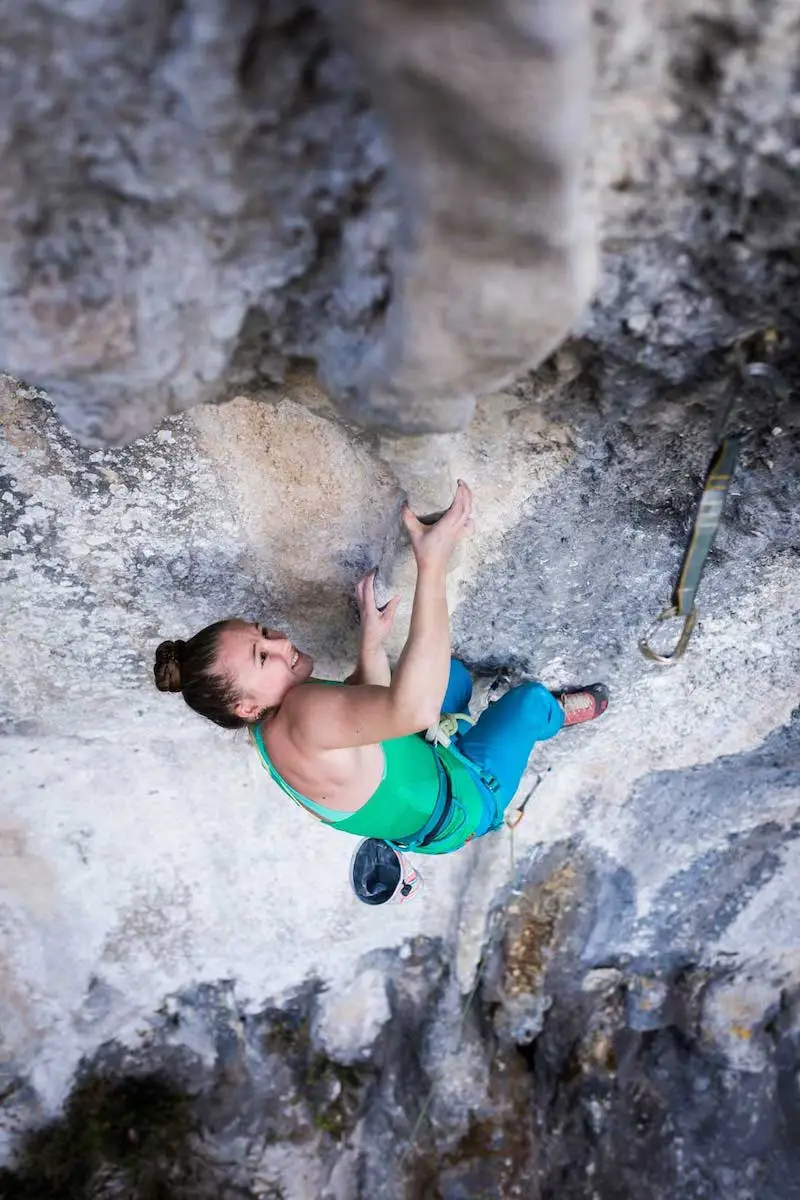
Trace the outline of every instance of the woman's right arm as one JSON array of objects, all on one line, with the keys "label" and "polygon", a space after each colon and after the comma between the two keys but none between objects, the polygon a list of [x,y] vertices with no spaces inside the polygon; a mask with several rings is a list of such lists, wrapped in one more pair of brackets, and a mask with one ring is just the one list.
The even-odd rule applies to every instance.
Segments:
[{"label": "woman's right arm", "polygon": [[456,544],[473,531],[471,490],[460,480],[452,505],[434,526],[424,525],[405,507],[402,517],[411,541],[417,565],[417,579],[408,638],[388,687],[360,685],[337,689],[311,683],[289,693],[282,707],[288,735],[297,745],[322,750],[367,745],[417,732],[432,725],[438,718],[448,680],[450,660],[450,635],[446,593],[447,567]]}]

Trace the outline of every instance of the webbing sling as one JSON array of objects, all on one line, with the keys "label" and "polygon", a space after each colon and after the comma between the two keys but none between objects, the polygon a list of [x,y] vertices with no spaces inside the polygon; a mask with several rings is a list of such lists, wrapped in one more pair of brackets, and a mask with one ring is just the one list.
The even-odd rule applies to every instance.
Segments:
[{"label": "webbing sling", "polygon": [[[649,630],[639,642],[640,649],[647,658],[662,665],[671,665],[682,656],[694,630],[698,616],[695,600],[707,558],[716,535],[742,443],[740,437],[728,437],[720,443],[708,469],[678,579],[669,604],[662,610]],[[684,625],[672,653],[658,653],[648,642],[661,621],[684,617]]]},{"label": "webbing sling", "polygon": [[[744,438],[738,435],[725,436],[747,380],[763,381],[783,398],[788,400],[789,390],[784,379],[770,363],[760,362],[740,363],[741,387],[733,384],[721,424],[721,440],[708,468],[678,578],[669,603],[662,611],[639,642],[640,651],[650,660],[661,665],[673,665],[683,655],[696,625],[698,616],[695,600],[707,559],[721,521],[726,500]],[[653,650],[650,640],[660,623],[673,618],[683,618],[684,624],[672,652],[664,653]]]}]

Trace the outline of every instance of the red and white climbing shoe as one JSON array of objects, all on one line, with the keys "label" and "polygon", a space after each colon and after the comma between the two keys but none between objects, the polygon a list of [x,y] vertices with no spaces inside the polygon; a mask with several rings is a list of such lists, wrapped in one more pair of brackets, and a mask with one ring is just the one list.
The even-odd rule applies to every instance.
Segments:
[{"label": "red and white climbing shoe", "polygon": [[568,727],[595,719],[604,713],[609,704],[609,691],[605,684],[595,683],[579,690],[570,692],[554,693],[564,709],[565,715],[564,727]]}]

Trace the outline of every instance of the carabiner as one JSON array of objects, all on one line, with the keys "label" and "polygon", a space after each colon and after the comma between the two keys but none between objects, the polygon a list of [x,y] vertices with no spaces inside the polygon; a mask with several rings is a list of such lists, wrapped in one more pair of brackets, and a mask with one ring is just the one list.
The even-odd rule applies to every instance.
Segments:
[{"label": "carabiner", "polygon": [[791,401],[792,391],[782,373],[770,363],[759,361],[752,361],[742,366],[742,375],[747,378],[765,381],[770,390],[782,400],[786,402]]},{"label": "carabiner", "polygon": [[533,784],[518,807],[512,815],[504,817],[505,823],[509,829],[513,830],[519,825],[524,816],[527,805],[534,793],[542,782],[543,776],[541,773],[537,773],[535,780]]},{"label": "carabiner", "polygon": [[661,665],[672,665],[680,659],[685,651],[696,625],[698,614],[697,609],[693,607],[685,617],[683,628],[672,652],[668,654],[661,654],[652,649],[649,643],[661,622],[683,616],[674,605],[670,605],[662,611],[638,643],[641,651],[645,657]]},{"label": "carabiner", "polygon": [[509,829],[515,829],[523,819],[525,811],[525,806],[521,805],[514,813],[511,817],[507,816],[505,818],[505,823]]}]

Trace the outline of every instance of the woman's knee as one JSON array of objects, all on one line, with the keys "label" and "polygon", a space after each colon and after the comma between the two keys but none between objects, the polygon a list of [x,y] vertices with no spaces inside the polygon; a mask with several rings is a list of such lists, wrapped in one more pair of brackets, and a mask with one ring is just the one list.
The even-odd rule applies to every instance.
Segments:
[{"label": "woman's knee", "polygon": [[472,684],[472,679],[469,671],[462,661],[452,656],[450,662],[450,682],[460,686],[468,686],[471,690]]},{"label": "woman's knee", "polygon": [[561,729],[564,719],[564,711],[555,696],[539,681],[526,681],[513,690],[519,694],[519,701],[527,721],[542,727],[537,739],[552,736]]},{"label": "woman's knee", "polygon": [[442,712],[449,712],[465,710],[469,703],[472,692],[472,680],[469,671],[461,661],[455,658],[451,658],[449,679],[442,708]]}]

